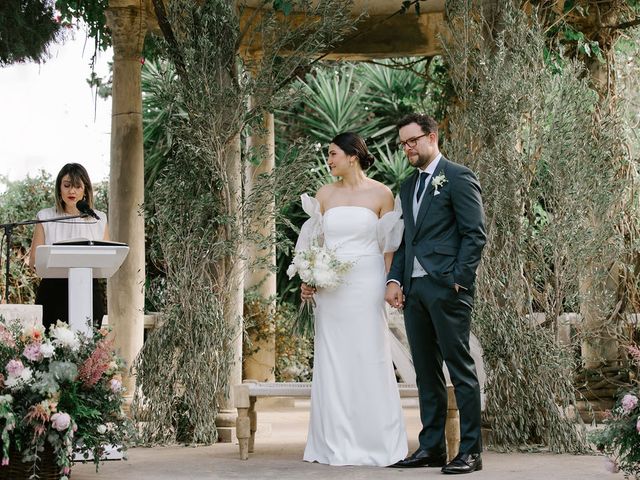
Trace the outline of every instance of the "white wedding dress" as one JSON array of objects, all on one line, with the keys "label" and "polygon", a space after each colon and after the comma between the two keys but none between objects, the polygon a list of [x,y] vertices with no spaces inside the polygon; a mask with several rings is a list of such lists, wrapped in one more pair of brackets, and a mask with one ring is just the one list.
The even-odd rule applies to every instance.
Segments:
[{"label": "white wedding dress", "polygon": [[318,201],[303,194],[303,207],[310,217],[301,230],[296,249],[305,249],[315,240],[334,250],[341,260],[354,262],[341,285],[333,290],[319,289],[316,295],[313,381],[312,386],[310,423],[304,457],[305,461],[334,465],[356,465],[387,466],[405,458],[407,451],[407,439],[397,384],[392,363],[384,299],[385,275],[383,252],[396,250],[400,242],[403,228],[399,201],[395,210],[379,218],[372,210],[362,207],[344,206],[331,208],[322,216]]}]

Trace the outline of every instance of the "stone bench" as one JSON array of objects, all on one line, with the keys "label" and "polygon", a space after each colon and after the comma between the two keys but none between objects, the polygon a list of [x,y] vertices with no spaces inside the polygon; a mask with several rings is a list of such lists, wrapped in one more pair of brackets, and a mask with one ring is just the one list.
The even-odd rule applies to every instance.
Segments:
[{"label": "stone bench", "polygon": [[23,325],[32,324],[42,325],[42,305],[20,304],[0,304],[0,315],[6,322],[19,321],[23,323]]},{"label": "stone bench", "polygon": [[[311,398],[311,383],[291,382],[258,382],[246,379],[243,384],[234,386],[234,399],[238,414],[236,422],[236,433],[239,445],[240,456],[241,460],[247,460],[250,453],[254,453],[255,437],[257,426],[257,414],[255,407],[257,398],[268,397],[278,397]],[[459,415],[456,403],[453,386],[448,385],[448,408],[446,421],[445,434],[447,446],[448,458],[453,458],[458,452],[460,438],[459,429]],[[417,388],[414,384],[398,383],[401,398],[418,396]]]}]

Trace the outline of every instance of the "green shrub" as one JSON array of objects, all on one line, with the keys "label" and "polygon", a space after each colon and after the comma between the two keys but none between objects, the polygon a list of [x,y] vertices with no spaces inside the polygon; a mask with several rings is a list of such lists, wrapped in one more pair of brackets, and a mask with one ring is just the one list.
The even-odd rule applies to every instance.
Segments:
[{"label": "green shrub", "polygon": [[282,303],[278,305],[275,316],[276,340],[276,362],[275,373],[276,381],[289,382],[311,382],[313,362],[313,340],[306,337],[291,334],[291,327],[293,320],[297,313],[297,307],[289,303]]},{"label": "green shrub", "polygon": [[[41,171],[39,175],[16,181],[10,181],[5,177],[0,177],[0,189],[4,191],[0,196],[0,224],[13,223],[35,218],[36,214],[39,210],[53,205],[53,195],[54,181],[48,173]],[[29,252],[34,226],[18,226],[13,229],[10,250],[9,303],[24,304],[32,303],[35,297],[35,288],[37,284],[37,278],[35,274],[29,267]],[[6,237],[2,246],[2,277],[0,281],[3,299],[6,285],[5,276],[6,246]]]}]

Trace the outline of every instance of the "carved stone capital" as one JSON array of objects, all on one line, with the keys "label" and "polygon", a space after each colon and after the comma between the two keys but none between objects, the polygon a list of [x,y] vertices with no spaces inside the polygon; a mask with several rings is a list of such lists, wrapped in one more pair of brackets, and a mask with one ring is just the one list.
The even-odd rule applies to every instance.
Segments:
[{"label": "carved stone capital", "polygon": [[120,6],[113,6],[115,2],[111,2],[111,6],[105,11],[108,25],[111,31],[113,41],[114,55],[114,60],[139,60],[142,53],[144,41],[147,32],[146,11],[144,2]]}]

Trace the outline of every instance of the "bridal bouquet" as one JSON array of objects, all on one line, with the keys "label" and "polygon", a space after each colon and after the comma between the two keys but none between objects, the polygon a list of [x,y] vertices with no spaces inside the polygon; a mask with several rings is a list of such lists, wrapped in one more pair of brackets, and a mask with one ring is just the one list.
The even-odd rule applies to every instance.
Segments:
[{"label": "bridal bouquet", "polygon": [[[335,288],[341,284],[344,276],[354,263],[339,260],[334,251],[323,246],[313,245],[306,250],[301,250],[296,253],[287,271],[289,278],[299,275],[302,281],[311,287],[316,288],[331,289]],[[312,307],[316,305],[313,300],[305,301],[301,306],[299,314],[296,320],[296,328],[301,333],[306,334],[313,330],[313,316]]]}]

